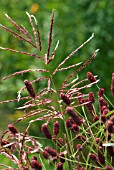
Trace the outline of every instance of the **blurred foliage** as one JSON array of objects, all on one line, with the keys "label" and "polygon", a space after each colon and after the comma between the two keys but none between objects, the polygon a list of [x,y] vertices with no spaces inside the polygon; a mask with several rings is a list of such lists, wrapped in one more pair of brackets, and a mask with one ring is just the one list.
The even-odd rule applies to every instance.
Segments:
[{"label": "blurred foliage", "polygon": [[[54,68],[67,56],[76,48],[79,46],[94,33],[95,35],[94,39],[85,46],[70,60],[70,64],[76,63],[81,61],[83,62],[87,60],[94,52],[98,47],[100,50],[96,59],[92,63],[79,73],[80,79],[85,77],[87,70],[92,72],[94,74],[99,76],[100,80],[100,86],[105,88],[106,95],[112,100],[110,91],[110,87],[111,75],[113,71],[113,56],[114,36],[113,32],[114,22],[113,20],[114,16],[114,0],[103,0],[97,1],[99,0],[90,1],[92,0],[84,0],[76,1],[70,0],[66,1],[64,0],[60,1],[60,0],[55,1],[49,0],[50,1],[42,0],[25,0],[27,1],[13,0],[8,1],[0,0],[0,23],[14,30],[12,24],[5,18],[4,13],[6,13],[14,20],[20,25],[24,25],[31,33],[31,28],[26,15],[25,11],[35,15],[38,21],[42,40],[43,44],[43,49],[42,53],[37,52],[38,55],[43,55],[46,53],[47,47],[49,29],[51,14],[52,9],[55,9],[55,18],[53,40],[53,49],[58,39],[60,42],[54,61]],[[23,85],[23,80],[29,78],[30,81],[39,76],[39,73],[28,73],[22,76],[13,77],[5,81],[1,80],[3,77],[13,73],[16,71],[32,68],[41,68],[41,64],[38,59],[31,57],[23,55],[13,53],[8,51],[4,51],[0,50],[0,102],[7,99],[12,99],[17,97],[17,92]],[[10,34],[1,29],[0,30],[0,46],[1,46],[28,52],[35,51],[31,47],[14,37]],[[0,106],[1,109],[0,114],[7,113],[11,113],[15,112],[14,108],[18,107],[21,103],[8,103]],[[56,78],[57,86],[59,86],[59,82],[65,78],[66,72],[63,71],[63,74],[57,74]],[[37,84],[36,89],[40,88],[40,86],[44,86],[45,82],[42,82],[42,84]],[[53,62],[50,66],[53,71]]]}]

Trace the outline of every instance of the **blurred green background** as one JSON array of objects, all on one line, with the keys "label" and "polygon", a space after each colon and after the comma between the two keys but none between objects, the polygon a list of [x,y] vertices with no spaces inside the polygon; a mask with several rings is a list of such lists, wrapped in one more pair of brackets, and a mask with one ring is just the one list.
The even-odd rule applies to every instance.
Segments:
[{"label": "blurred green background", "polygon": [[[87,0],[59,0],[55,1],[51,0],[27,0],[23,1],[17,0],[0,0],[0,23],[14,30],[12,25],[5,17],[4,13],[6,13],[15,21],[20,25],[24,25],[31,33],[31,28],[26,15],[25,11],[27,11],[31,14],[35,15],[38,21],[43,47],[42,53],[37,52],[38,55],[44,55],[47,49],[48,35],[52,9],[55,9],[55,17],[53,39],[53,49],[58,39],[60,42],[59,47],[56,54],[53,67],[55,67],[67,56],[75,49],[91,36],[93,32],[95,35],[94,39],[85,46],[76,54],[72,58],[69,62],[69,64],[77,63],[81,61],[83,62],[87,60],[93,54],[95,50],[99,48],[100,50],[96,58],[92,62],[92,63],[79,73],[80,79],[86,77],[86,72],[90,71],[101,79],[99,86],[105,88],[105,93],[113,103],[113,97],[112,99],[110,90],[111,76],[114,71],[114,0],[93,0],[95,1]],[[23,76],[19,76],[13,77],[5,81],[1,81],[3,77],[18,71],[31,68],[41,68],[41,65],[37,59],[28,56],[17,54],[7,51],[0,50],[0,101],[8,99],[13,99],[17,97],[17,92],[23,85],[23,80],[29,78],[30,82],[31,81],[38,77],[38,73],[32,74],[29,73]],[[23,114],[21,111],[16,111],[16,108],[21,105],[18,103],[7,103],[0,106],[0,136],[4,130],[6,130],[8,123],[14,121]],[[25,43],[12,36],[12,35],[1,29],[0,30],[0,46],[7,47],[14,49],[30,52],[34,52],[34,49],[33,49]],[[62,74],[56,77],[57,82],[64,80],[66,72]],[[42,86],[44,84],[38,84],[38,87]]]}]

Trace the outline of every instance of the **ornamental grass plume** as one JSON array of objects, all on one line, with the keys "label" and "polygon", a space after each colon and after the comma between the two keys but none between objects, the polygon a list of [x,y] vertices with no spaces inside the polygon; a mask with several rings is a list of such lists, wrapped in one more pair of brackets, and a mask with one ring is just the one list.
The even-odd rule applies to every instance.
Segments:
[{"label": "ornamental grass plume", "polygon": [[[15,72],[3,78],[4,81],[12,77],[25,74],[25,81],[22,80],[23,86],[19,89],[17,98],[3,101],[0,102],[0,104],[4,104],[12,102],[18,102],[19,107],[17,109],[24,111],[22,116],[18,118],[12,123],[9,124],[7,130],[3,132],[0,141],[0,154],[10,161],[12,165],[7,165],[7,161],[0,164],[0,169],[8,168],[13,170],[15,168],[21,170],[43,170],[55,170],[90,170],[94,169],[105,170],[112,170],[114,166],[114,110],[114,104],[107,97],[103,88],[98,86],[99,79],[89,71],[87,73],[82,81],[78,75],[79,71],[80,72],[95,59],[99,49],[95,50],[90,58],[83,63],[81,62],[70,65],[69,60],[73,58],[78,52],[82,48],[93,39],[94,34],[88,39],[73,51],[56,66],[54,59],[57,55],[56,51],[59,50],[59,41],[56,42],[55,48],[53,48],[55,43],[53,33],[53,28],[56,24],[54,20],[54,10],[52,10],[52,16],[51,16],[49,33],[47,42],[48,42],[47,48],[43,48],[44,46],[41,40],[41,36],[39,28],[39,24],[35,16],[26,12],[31,27],[31,31],[23,26],[18,24],[6,14],[5,15],[8,20],[14,27],[13,31],[0,23],[0,27],[14,36],[24,43],[30,46],[31,52],[8,48],[0,47],[1,50],[8,51],[22,55],[30,56],[31,58],[35,57],[39,62],[38,68],[32,68]],[[30,72],[37,74],[37,78],[30,81],[26,77],[26,73],[32,74]],[[26,119],[27,128],[23,128],[22,133],[18,127],[17,129],[17,124],[23,123]],[[114,97],[114,73],[112,73],[112,79],[110,92]],[[66,74],[64,79],[61,78],[63,70]],[[23,91],[28,90],[28,95],[24,96]],[[33,130],[33,123],[35,128],[35,135],[32,134]],[[36,91],[35,85],[40,85],[40,86]],[[57,79],[59,74],[59,80]]]}]

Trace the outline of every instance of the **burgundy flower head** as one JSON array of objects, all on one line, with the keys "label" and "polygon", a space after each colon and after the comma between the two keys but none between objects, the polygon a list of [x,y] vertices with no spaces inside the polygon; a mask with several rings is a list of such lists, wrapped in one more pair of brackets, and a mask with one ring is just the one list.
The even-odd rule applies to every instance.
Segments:
[{"label": "burgundy flower head", "polygon": [[68,105],[70,105],[71,102],[69,97],[65,94],[64,93],[60,93],[60,96],[64,103]]},{"label": "burgundy flower head", "polygon": [[9,124],[8,127],[9,131],[13,134],[16,135],[14,134],[18,133],[18,131],[14,125],[13,124]]},{"label": "burgundy flower head", "polygon": [[52,139],[52,136],[50,132],[46,123],[44,123],[41,128],[42,132],[45,136],[47,139]]},{"label": "burgundy flower head", "polygon": [[91,72],[87,72],[87,76],[88,80],[92,83],[96,81],[96,79]]},{"label": "burgundy flower head", "polygon": [[79,117],[75,111],[74,111],[72,107],[68,107],[67,106],[66,111],[72,118],[76,124],[80,126],[82,124],[83,120],[83,119]]},{"label": "burgundy flower head", "polygon": [[32,86],[32,83],[27,80],[24,80],[24,83],[27,89],[27,90],[29,93],[31,97],[35,98],[36,94],[35,96],[35,92]]}]

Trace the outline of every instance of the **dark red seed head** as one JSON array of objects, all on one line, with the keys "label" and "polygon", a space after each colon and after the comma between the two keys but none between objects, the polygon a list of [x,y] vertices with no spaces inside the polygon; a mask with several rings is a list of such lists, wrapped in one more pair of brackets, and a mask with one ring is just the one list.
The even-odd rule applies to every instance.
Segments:
[{"label": "dark red seed head", "polygon": [[41,152],[43,153],[42,154],[45,159],[49,159],[49,153],[45,150]]},{"label": "dark red seed head", "polygon": [[104,123],[107,121],[107,117],[105,115],[101,115],[101,122]]},{"label": "dark red seed head", "polygon": [[92,83],[96,81],[96,79],[91,72],[87,72],[87,76],[88,80]]},{"label": "dark red seed head", "polygon": [[8,127],[9,131],[13,134],[16,135],[14,134],[18,133],[18,131],[14,125],[13,124],[9,124]]},{"label": "dark red seed head", "polygon": [[108,108],[103,110],[103,115],[106,115],[108,112]]},{"label": "dark red seed head", "polygon": [[76,148],[77,148],[78,151],[82,151],[82,145],[81,144],[77,144]]},{"label": "dark red seed head", "polygon": [[84,99],[81,92],[77,92],[79,93],[77,94],[78,98],[77,99],[79,104],[82,104],[84,100]]},{"label": "dark red seed head", "polygon": [[60,124],[57,120],[55,123],[54,121],[53,132],[56,137],[59,133],[60,129]]},{"label": "dark red seed head", "polygon": [[72,124],[71,130],[76,134],[80,129],[78,125],[76,124]]},{"label": "dark red seed head", "polygon": [[94,94],[93,92],[89,92],[89,101],[92,103],[96,102],[95,101]]},{"label": "dark red seed head", "polygon": [[105,166],[105,170],[114,170],[109,166]]},{"label": "dark red seed head", "polygon": [[58,162],[56,166],[56,170],[63,170],[63,164],[60,162]]},{"label": "dark red seed head", "polygon": [[51,156],[57,156],[57,151],[52,148],[51,148],[47,146],[47,148],[46,146],[44,150],[48,152]]},{"label": "dark red seed head", "polygon": [[78,134],[77,136],[76,134],[76,139],[83,142],[87,142],[86,138],[80,134]]},{"label": "dark red seed head", "polygon": [[36,94],[35,96],[35,92],[32,86],[32,83],[27,80],[24,80],[24,85],[25,83],[26,88],[29,93],[31,97],[35,98]]},{"label": "dark red seed head", "polygon": [[83,122],[83,119],[79,117],[75,111],[74,111],[72,107],[68,107],[67,106],[66,111],[72,118],[76,124],[80,126]]},{"label": "dark red seed head", "polygon": [[105,101],[103,97],[99,97],[99,106],[101,107],[105,106],[108,107],[108,103]]},{"label": "dark red seed head", "polygon": [[103,97],[104,92],[104,88],[100,88],[98,92],[98,96],[101,97]]},{"label": "dark red seed head", "polygon": [[60,158],[60,162],[63,163],[65,162],[65,156],[63,152],[62,152],[59,154]]},{"label": "dark red seed head", "polygon": [[[86,106],[90,114],[91,112],[91,115],[93,111],[94,113],[94,108],[91,102],[89,103],[87,103]],[[86,102],[89,102],[89,99],[87,97]]]},{"label": "dark red seed head", "polygon": [[61,138],[59,138],[57,139],[60,144],[60,146],[63,146],[63,139]]},{"label": "dark red seed head", "polygon": [[52,136],[50,132],[46,123],[44,123],[41,128],[42,133],[44,134],[47,139],[52,139]]},{"label": "dark red seed head", "polygon": [[111,133],[108,133],[107,136],[107,141],[110,141],[111,139]]},{"label": "dark red seed head", "polygon": [[31,167],[35,170],[42,170],[42,165],[40,164],[41,163],[36,160],[32,160]]},{"label": "dark red seed head", "polygon": [[98,116],[94,116],[93,121],[93,122],[97,122],[99,119],[99,117]]},{"label": "dark red seed head", "polygon": [[91,159],[95,162],[99,161],[98,160],[97,156],[95,154],[91,153],[89,155],[90,159]]},{"label": "dark red seed head", "polygon": [[105,159],[103,151],[103,147],[101,146],[99,146],[98,153],[98,159],[100,163],[104,165],[105,163]]},{"label": "dark red seed head", "polygon": [[107,150],[110,155],[110,156],[114,156],[114,147],[112,146],[107,146]]},{"label": "dark red seed head", "polygon": [[33,155],[32,160],[37,160],[37,158],[38,157],[34,156]]},{"label": "dark red seed head", "polygon": [[72,125],[74,122],[72,118],[68,118],[66,121],[66,126],[69,130],[72,126]]},{"label": "dark red seed head", "polygon": [[60,93],[60,96],[64,103],[68,105],[70,105],[71,102],[69,97],[65,94],[64,93]]},{"label": "dark red seed head", "polygon": [[114,125],[112,121],[110,120],[109,119],[106,125],[106,129],[107,129],[109,133],[114,133]]}]

